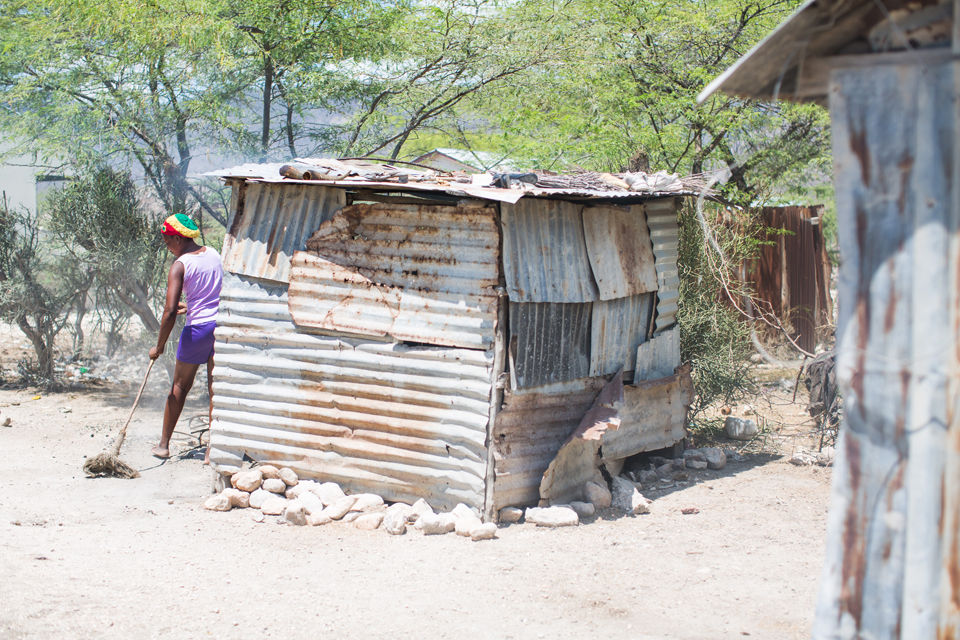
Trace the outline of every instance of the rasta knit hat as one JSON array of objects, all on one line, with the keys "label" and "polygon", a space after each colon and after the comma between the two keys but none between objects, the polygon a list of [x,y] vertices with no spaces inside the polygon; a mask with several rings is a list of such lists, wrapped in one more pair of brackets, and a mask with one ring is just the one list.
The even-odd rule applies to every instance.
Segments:
[{"label": "rasta knit hat", "polygon": [[175,236],[177,235],[189,238],[195,238],[199,236],[200,232],[196,224],[187,216],[183,214],[176,214],[168,217],[164,222],[162,226],[161,233],[165,235]]}]

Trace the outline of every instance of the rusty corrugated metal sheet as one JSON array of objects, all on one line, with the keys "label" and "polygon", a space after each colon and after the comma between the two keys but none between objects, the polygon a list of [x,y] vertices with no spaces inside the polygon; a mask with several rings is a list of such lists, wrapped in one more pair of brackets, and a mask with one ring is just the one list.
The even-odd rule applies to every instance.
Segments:
[{"label": "rusty corrugated metal sheet", "polygon": [[235,186],[234,210],[228,223],[228,232],[225,238],[222,253],[225,271],[281,282],[289,282],[290,260],[294,252],[304,248],[306,240],[325,221],[346,204],[346,196],[343,190],[323,187],[318,185],[288,184],[240,183]]},{"label": "rusty corrugated metal sheet", "polygon": [[675,368],[681,364],[680,345],[680,329],[676,325],[655,336],[638,347],[636,357],[636,367],[634,377],[635,383],[653,380],[673,375]]},{"label": "rusty corrugated metal sheet", "polygon": [[637,349],[646,339],[654,298],[653,292],[612,300],[595,302],[592,306],[590,364],[589,376],[601,376],[611,374],[622,368],[626,371],[633,371],[636,366]]},{"label": "rusty corrugated metal sheet", "polygon": [[643,206],[621,207],[609,206],[587,207],[582,212],[585,241],[594,278],[598,286],[600,300],[609,300],[657,291],[658,285],[650,237]]},{"label": "rusty corrugated metal sheet", "polygon": [[212,460],[237,459],[243,455],[293,468],[302,476],[337,482],[351,492],[374,492],[389,500],[413,501],[423,496],[434,508],[450,509],[460,501],[482,509],[486,468],[486,442],[492,375],[492,352],[438,347],[413,347],[373,339],[337,337],[298,330],[287,310],[284,286],[226,273],[216,336],[216,363],[214,387],[214,420],[211,432]]},{"label": "rusty corrugated metal sheet", "polygon": [[513,205],[503,203],[501,207],[503,235],[503,261],[508,295],[511,301],[523,302],[584,303],[599,299],[599,293],[593,277],[584,237],[581,205],[565,201],[524,198]]},{"label": "rusty corrugated metal sheet", "polygon": [[295,253],[290,286],[290,310],[297,325],[356,334],[382,336],[426,344],[486,349],[492,345],[496,320],[499,244],[495,210],[491,207],[454,207],[419,205],[380,204],[374,205],[352,205],[341,210],[307,242],[309,250]]},{"label": "rusty corrugated metal sheet", "polygon": [[517,303],[510,301],[509,306],[509,357],[512,380],[515,388],[532,387],[567,380],[574,380],[588,376],[590,371],[591,315],[591,304]]},{"label": "rusty corrugated metal sheet", "polygon": [[676,317],[679,299],[679,272],[677,263],[679,243],[679,232],[677,218],[677,198],[667,198],[648,202],[644,204],[654,252],[658,283],[657,302],[657,312],[655,334],[660,332],[676,323]]},{"label": "rusty corrugated metal sheet", "polygon": [[497,416],[493,431],[495,447],[495,477],[493,495],[495,507],[538,505],[540,497],[539,487],[544,473],[566,439],[572,434],[606,382],[606,378],[588,378],[515,391],[505,390],[503,407]]},{"label": "rusty corrugated metal sheet", "polygon": [[686,365],[675,375],[624,387],[624,407],[620,412],[621,423],[618,429],[605,431],[601,440],[601,452],[604,460],[622,459],[639,453],[669,447],[686,437],[686,414],[694,396],[690,367]]}]

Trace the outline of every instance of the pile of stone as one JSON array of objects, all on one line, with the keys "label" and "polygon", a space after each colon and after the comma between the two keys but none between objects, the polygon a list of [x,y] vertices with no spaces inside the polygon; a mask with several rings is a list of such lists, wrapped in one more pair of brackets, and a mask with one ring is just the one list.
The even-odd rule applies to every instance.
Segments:
[{"label": "pile of stone", "polygon": [[300,480],[294,470],[261,464],[253,469],[238,472],[230,477],[231,486],[209,498],[204,505],[207,510],[228,511],[235,508],[248,508],[260,510],[255,519],[262,522],[266,516],[278,516],[282,522],[298,526],[320,526],[335,522],[352,523],[357,529],[368,530],[384,529],[390,535],[404,535],[409,525],[427,535],[443,534],[453,532],[477,541],[495,538],[497,531],[496,523],[483,523],[477,510],[460,503],[449,513],[436,513],[426,501],[421,499],[412,505],[398,502],[388,506],[380,495],[362,494],[347,495],[338,484],[331,482],[320,483],[312,480]]},{"label": "pile of stone", "polygon": [[816,465],[825,467],[829,467],[833,466],[835,455],[835,451],[834,447],[828,446],[821,451],[815,452],[802,449],[797,450],[790,459],[791,463],[798,466],[809,466]]},{"label": "pile of stone", "polygon": [[588,481],[581,490],[586,501],[573,501],[568,504],[558,504],[542,507],[530,507],[524,511],[515,507],[507,507],[499,510],[500,523],[516,523],[522,521],[542,527],[558,527],[579,525],[581,519],[592,517],[600,512],[616,512],[626,515],[637,515],[650,513],[650,501],[641,494],[634,482],[625,477],[617,477],[612,479],[612,490],[603,485]]}]

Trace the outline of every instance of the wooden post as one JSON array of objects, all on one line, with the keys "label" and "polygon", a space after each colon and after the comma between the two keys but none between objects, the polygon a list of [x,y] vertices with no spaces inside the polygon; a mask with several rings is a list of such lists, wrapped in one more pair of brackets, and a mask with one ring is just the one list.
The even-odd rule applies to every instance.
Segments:
[{"label": "wooden post", "polygon": [[[844,421],[835,466],[825,565],[814,628],[814,638],[930,639],[956,637],[942,626],[941,602],[955,603],[960,591],[960,574],[951,584],[941,566],[941,533],[946,557],[956,558],[959,508],[951,514],[951,498],[960,506],[957,447],[947,450],[948,429],[953,440],[958,428],[947,402],[947,380],[955,387],[957,354],[957,261],[956,242],[958,205],[955,191],[956,81],[952,61],[929,66],[920,63],[837,69],[831,73],[830,93],[838,218],[842,260],[839,279],[838,376],[844,396]],[[941,513],[944,497],[949,507]]]}]

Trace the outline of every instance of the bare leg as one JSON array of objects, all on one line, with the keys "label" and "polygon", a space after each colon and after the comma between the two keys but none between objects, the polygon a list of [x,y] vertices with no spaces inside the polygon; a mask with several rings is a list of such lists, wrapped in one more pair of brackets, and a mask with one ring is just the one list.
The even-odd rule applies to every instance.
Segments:
[{"label": "bare leg", "polygon": [[170,456],[169,443],[176,424],[183,409],[186,397],[193,385],[199,365],[186,363],[177,360],[174,373],[174,381],[166,402],[162,432],[160,442],[151,452],[155,457],[166,458]]},{"label": "bare leg", "polygon": [[208,442],[208,446],[205,453],[204,462],[205,466],[209,464],[210,450],[210,438],[212,434],[212,420],[213,398],[213,381],[214,355],[211,355],[207,362],[207,379],[209,402]]}]

